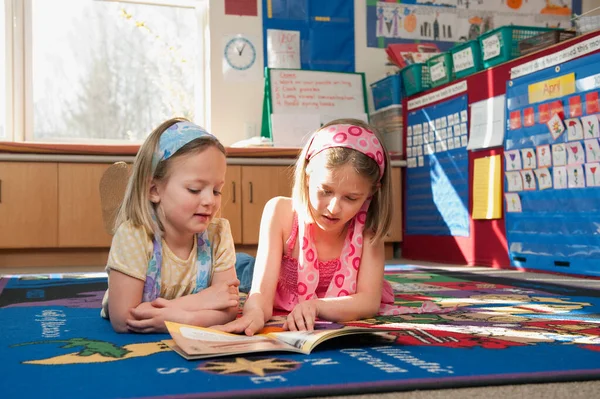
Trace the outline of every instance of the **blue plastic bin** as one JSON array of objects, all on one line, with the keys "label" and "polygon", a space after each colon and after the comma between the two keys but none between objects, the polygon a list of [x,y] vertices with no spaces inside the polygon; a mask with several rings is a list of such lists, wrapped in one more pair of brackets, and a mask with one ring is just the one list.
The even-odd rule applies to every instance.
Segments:
[{"label": "blue plastic bin", "polygon": [[401,94],[401,82],[400,75],[397,73],[388,76],[380,80],[375,82],[370,85],[374,104],[374,109],[377,110],[395,104],[401,104],[402,97]]}]

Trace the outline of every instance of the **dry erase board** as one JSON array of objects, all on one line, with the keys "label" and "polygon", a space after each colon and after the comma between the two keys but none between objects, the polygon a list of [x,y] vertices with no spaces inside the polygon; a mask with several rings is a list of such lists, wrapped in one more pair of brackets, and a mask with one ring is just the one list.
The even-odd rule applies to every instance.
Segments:
[{"label": "dry erase board", "polygon": [[281,69],[267,69],[265,83],[265,108],[263,112],[263,136],[272,138],[276,146],[285,147],[301,147],[304,139],[313,131],[329,121],[339,118],[355,118],[368,121],[365,78],[363,73],[351,73],[305,70]]}]

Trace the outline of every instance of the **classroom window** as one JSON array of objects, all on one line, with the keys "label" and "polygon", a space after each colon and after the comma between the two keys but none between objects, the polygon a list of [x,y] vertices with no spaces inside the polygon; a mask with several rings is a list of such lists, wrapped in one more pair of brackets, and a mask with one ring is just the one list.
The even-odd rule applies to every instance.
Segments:
[{"label": "classroom window", "polygon": [[[18,60],[20,51],[24,55],[23,80],[19,86],[16,73],[15,95],[22,89],[23,104],[21,114],[16,103],[13,140],[96,143],[119,142],[138,142],[144,139],[152,129],[164,120],[174,116],[182,116],[199,123],[204,123],[202,80],[203,73],[202,67],[201,18],[198,7],[203,1],[191,0],[137,0],[121,1],[99,0],[24,0],[22,12],[22,31],[17,27],[17,36],[22,33],[22,46],[15,49],[14,57]],[[22,132],[19,131],[18,115],[23,115]]]}]

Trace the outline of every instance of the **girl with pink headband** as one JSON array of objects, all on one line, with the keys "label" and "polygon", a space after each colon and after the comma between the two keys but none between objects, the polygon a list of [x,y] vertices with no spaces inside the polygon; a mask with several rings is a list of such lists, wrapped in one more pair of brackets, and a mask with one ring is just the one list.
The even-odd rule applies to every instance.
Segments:
[{"label": "girl with pink headband", "polygon": [[283,327],[291,330],[313,330],[316,318],[341,322],[371,317],[377,314],[394,314],[420,312],[424,310],[393,306],[394,296],[392,288],[384,279],[384,238],[390,226],[392,207],[388,152],[376,131],[362,121],[353,119],[339,119],[331,122],[315,132],[303,149],[296,164],[292,198],[280,197],[271,199],[266,205],[262,217],[257,255],[251,289],[241,317],[219,328],[225,331],[253,335],[272,317],[274,308],[290,312]]}]

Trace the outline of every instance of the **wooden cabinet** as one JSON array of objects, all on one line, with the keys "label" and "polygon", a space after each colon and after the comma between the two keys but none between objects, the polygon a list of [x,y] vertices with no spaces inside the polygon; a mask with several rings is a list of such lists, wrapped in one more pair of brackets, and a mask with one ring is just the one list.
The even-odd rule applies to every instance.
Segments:
[{"label": "wooden cabinet", "polygon": [[56,217],[58,197],[57,192],[57,163],[7,162],[0,162],[0,248],[42,248],[55,247],[57,243],[57,221]]},{"label": "wooden cabinet", "polygon": [[293,183],[292,173],[293,169],[289,166],[249,166],[229,165],[227,169],[226,181],[223,191],[223,196],[221,212],[221,216],[230,221],[235,244],[243,244],[254,245],[258,244],[260,222],[264,206],[268,200],[276,196],[290,196]]},{"label": "wooden cabinet", "polygon": [[241,193],[241,166],[237,165],[228,165],[226,173],[226,181],[222,191],[222,199],[220,216],[229,220],[234,243],[238,244],[242,242],[242,216]]},{"label": "wooden cabinet", "polygon": [[58,247],[66,248],[73,247],[110,247],[112,237],[105,231],[102,218],[102,211],[99,192],[99,183],[103,173],[111,164],[67,163],[59,163],[58,168]]},{"label": "wooden cabinet", "polygon": [[400,167],[391,168],[392,201],[393,205],[392,220],[390,229],[385,240],[387,242],[401,242],[403,238],[402,219],[403,210],[402,195],[402,176]]}]

